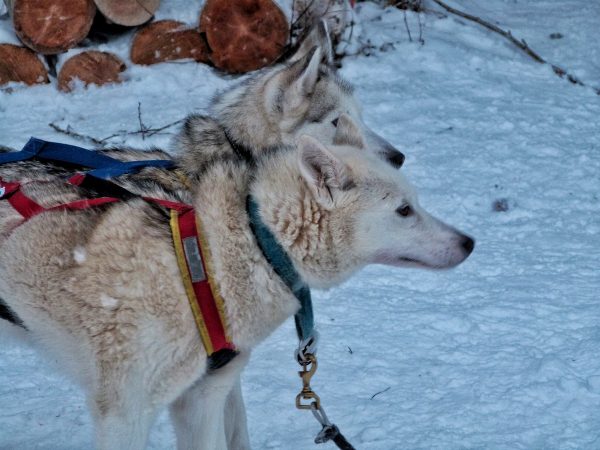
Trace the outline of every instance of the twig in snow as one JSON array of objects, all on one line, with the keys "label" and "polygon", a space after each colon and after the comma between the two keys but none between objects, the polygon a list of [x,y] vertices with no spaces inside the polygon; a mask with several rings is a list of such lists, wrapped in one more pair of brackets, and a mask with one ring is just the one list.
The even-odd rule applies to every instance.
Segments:
[{"label": "twig in snow", "polygon": [[406,10],[403,10],[403,16],[405,27],[407,31],[410,43],[411,42],[413,42],[409,26],[408,24]]},{"label": "twig in snow", "polygon": [[423,37],[423,28],[421,20],[421,16],[419,12],[416,12],[418,21],[419,29],[419,37],[418,39],[420,44],[423,45],[425,44]]},{"label": "twig in snow", "polygon": [[148,133],[148,137],[150,137],[156,135],[165,130],[181,123],[185,121],[185,119],[181,119],[176,121],[175,121],[168,124],[164,126],[157,128],[150,128],[146,130]]},{"label": "twig in snow", "polygon": [[142,136],[142,140],[145,140],[145,134],[147,130],[147,128],[143,123],[142,119],[141,106],[141,102],[138,102],[138,118],[140,129],[139,127],[139,132],[140,132]]},{"label": "twig in snow", "polygon": [[62,128],[54,123],[50,123],[49,126],[58,132],[69,136],[81,141],[90,142],[99,145],[103,145],[103,140],[98,139],[93,137],[76,132],[72,129],[70,125],[67,125],[67,128]]},{"label": "twig in snow", "polygon": [[[490,30],[499,34],[511,42],[523,51],[538,63],[549,65],[558,76],[562,78],[566,78],[571,83],[582,86],[587,86],[586,84],[573,75],[569,73],[564,69],[554,64],[548,62],[528,46],[528,45],[524,39],[520,40],[514,37],[510,31],[503,30],[499,27],[476,16],[460,11],[449,6],[440,0],[432,0],[437,4],[450,13],[479,24],[480,25]],[[596,88],[592,87],[596,94],[600,95],[600,88]]]},{"label": "twig in snow", "polygon": [[386,392],[390,390],[391,388],[392,387],[387,387],[387,388],[374,394],[371,396],[371,400],[372,400],[378,395]]},{"label": "twig in snow", "polygon": [[122,130],[109,136],[100,139],[77,132],[69,125],[65,129],[54,123],[50,123],[49,126],[58,132],[69,136],[79,140],[103,146],[103,145],[107,144],[107,141],[113,138],[118,137],[137,135],[141,134],[143,138],[150,137],[160,134],[165,130],[183,122],[186,119],[181,119],[170,123],[161,127],[155,128],[149,128],[141,122],[141,115],[139,116],[140,124],[140,129],[135,131],[130,131]]}]

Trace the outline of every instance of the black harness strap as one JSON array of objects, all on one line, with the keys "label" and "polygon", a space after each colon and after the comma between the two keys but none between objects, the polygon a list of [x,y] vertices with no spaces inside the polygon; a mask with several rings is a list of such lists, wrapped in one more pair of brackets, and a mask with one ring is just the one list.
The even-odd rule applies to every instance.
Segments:
[{"label": "black harness strap", "polygon": [[140,196],[135,194],[111,181],[100,178],[87,174],[79,174],[70,178],[69,182],[84,189],[103,196],[114,197],[123,200],[129,200]]}]

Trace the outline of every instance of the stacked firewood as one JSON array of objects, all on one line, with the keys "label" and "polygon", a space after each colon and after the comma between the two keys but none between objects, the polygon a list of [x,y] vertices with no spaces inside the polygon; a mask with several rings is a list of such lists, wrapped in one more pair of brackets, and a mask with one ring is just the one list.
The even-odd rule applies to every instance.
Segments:
[{"label": "stacked firewood", "polygon": [[[161,0],[4,0],[16,34],[23,46],[0,42],[0,85],[13,81],[29,84],[49,83],[49,73],[56,76],[59,89],[69,92],[77,78],[86,85],[121,82],[127,64],[115,54],[92,49],[96,41],[92,38],[97,22],[126,31],[130,27],[138,27],[131,41],[130,59],[133,64],[149,65],[169,61],[184,59],[210,64],[228,73],[242,73],[258,69],[274,62],[283,54],[289,42],[290,26],[284,14],[272,0],[206,0],[199,16],[199,25],[194,27],[174,20],[152,21]],[[83,49],[65,61],[65,51],[78,47]],[[54,75],[51,70],[58,56],[60,71]]]}]

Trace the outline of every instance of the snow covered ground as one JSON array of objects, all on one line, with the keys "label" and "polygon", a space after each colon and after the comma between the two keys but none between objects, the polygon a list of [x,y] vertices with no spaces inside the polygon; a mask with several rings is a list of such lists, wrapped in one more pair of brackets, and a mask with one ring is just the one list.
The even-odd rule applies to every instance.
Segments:
[{"label": "snow covered ground", "polygon": [[[363,3],[359,12],[364,34],[376,46],[371,55],[344,59],[343,74],[355,84],[369,125],[408,154],[404,170],[419,189],[424,207],[478,239],[475,252],[463,265],[450,272],[428,272],[371,266],[337,289],[316,293],[316,318],[321,333],[320,366],[313,383],[331,417],[358,449],[600,449],[600,98],[590,89],[574,86],[522,54],[509,43],[471,23],[429,13],[420,15],[424,45],[418,43],[418,15],[409,12],[407,19],[413,41],[409,40],[402,12]],[[209,98],[232,81],[203,65],[189,63],[149,67],[129,66],[127,84],[60,93],[51,85],[0,93],[0,143],[18,148],[31,136],[76,143],[49,128],[50,121],[102,139],[122,129],[136,130],[138,101],[146,124],[159,127],[194,111],[205,111]],[[80,391],[26,347],[3,341],[0,346],[0,450],[92,448],[93,429]],[[544,57],[569,69],[588,84],[600,87],[600,2],[585,0],[460,0],[452,4],[497,23],[525,40]],[[311,414],[294,410],[293,401],[300,384],[292,354],[296,341],[290,321],[256,350],[243,378],[253,446],[257,449],[312,449],[318,427]],[[164,0],[158,16],[196,22],[199,1]],[[152,431],[150,449],[174,449],[174,435],[165,413]],[[125,141],[133,146],[168,145],[169,134],[146,140],[132,136]],[[129,34],[106,47],[126,58]],[[0,39],[11,39],[7,22],[0,22]],[[509,210],[495,212],[493,204],[499,200]],[[563,39],[549,39],[550,33],[562,33]]]}]

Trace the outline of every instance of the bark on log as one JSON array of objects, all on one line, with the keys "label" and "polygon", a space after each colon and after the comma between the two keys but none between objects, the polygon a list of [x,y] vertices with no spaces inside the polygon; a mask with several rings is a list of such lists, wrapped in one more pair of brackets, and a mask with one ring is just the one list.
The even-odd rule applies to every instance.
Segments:
[{"label": "bark on log", "polygon": [[209,62],[207,45],[197,30],[186,28],[185,24],[171,20],[164,20],[152,23],[138,31],[134,37],[131,49],[131,61],[137,64],[149,65],[167,61],[183,59],[193,59],[199,62]]},{"label": "bark on log", "polygon": [[235,73],[241,73],[258,69],[274,62],[283,52],[288,41],[289,27],[286,17],[279,7],[271,0],[207,0],[200,17],[200,31],[205,34],[213,64],[220,69]]},{"label": "bark on log", "polygon": [[11,16],[16,34],[25,45],[35,51],[45,54],[54,54],[63,52],[75,46],[86,37],[92,24],[96,10],[93,0],[5,0]]},{"label": "bark on log", "polygon": [[49,82],[48,75],[46,68],[36,54],[27,48],[9,44],[0,44],[0,86],[9,82],[22,82],[29,85],[47,83]]},{"label": "bark on log", "polygon": [[109,83],[118,83],[122,81],[120,74],[126,69],[125,63],[119,58],[113,54],[107,52],[93,51],[85,51],[74,56],[65,62],[58,75],[58,86],[61,91],[70,92],[73,87],[73,81],[77,79],[81,80],[87,86],[90,84],[103,85]]},{"label": "bark on log", "polygon": [[160,3],[160,0],[94,0],[98,8],[107,19],[116,24],[126,26],[136,26],[147,22],[152,18]]}]

